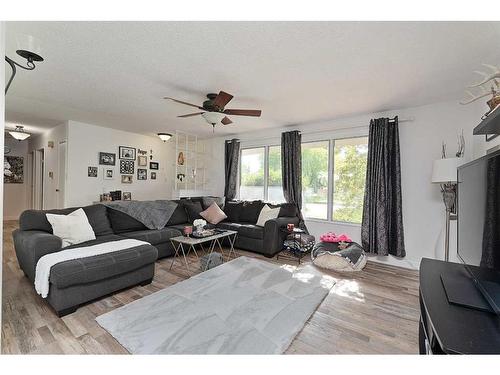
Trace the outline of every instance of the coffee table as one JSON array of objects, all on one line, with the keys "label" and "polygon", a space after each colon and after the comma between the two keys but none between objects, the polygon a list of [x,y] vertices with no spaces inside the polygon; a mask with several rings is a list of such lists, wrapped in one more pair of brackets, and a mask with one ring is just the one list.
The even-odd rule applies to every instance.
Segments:
[{"label": "coffee table", "polygon": [[221,243],[221,239],[228,238],[230,245],[230,249],[228,254],[227,261],[231,260],[231,253],[236,254],[234,247],[238,231],[226,230],[224,232],[201,238],[181,236],[174,237],[170,239],[175,251],[170,268],[171,269],[177,257],[182,253],[187,272],[190,273],[189,266],[186,257],[192,249],[198,259],[199,258],[196,250],[196,246],[199,245],[204,252],[206,247],[203,245],[208,243],[208,255],[212,254],[217,244],[223,256],[224,254]]}]

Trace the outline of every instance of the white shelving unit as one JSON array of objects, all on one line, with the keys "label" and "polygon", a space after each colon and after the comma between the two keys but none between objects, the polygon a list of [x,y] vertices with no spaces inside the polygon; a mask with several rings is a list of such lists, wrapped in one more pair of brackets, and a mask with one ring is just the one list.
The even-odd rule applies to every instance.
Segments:
[{"label": "white shelving unit", "polygon": [[[178,194],[182,191],[187,191],[192,192],[203,191],[207,183],[206,174],[206,152],[203,142],[198,142],[198,136],[176,130],[176,135],[175,140],[176,144],[175,165],[175,189]],[[179,156],[182,152],[182,157]]]}]

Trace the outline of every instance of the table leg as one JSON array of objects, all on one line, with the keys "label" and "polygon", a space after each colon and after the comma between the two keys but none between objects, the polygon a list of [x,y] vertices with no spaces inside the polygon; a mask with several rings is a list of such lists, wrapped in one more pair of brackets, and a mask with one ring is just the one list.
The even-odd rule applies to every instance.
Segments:
[{"label": "table leg", "polygon": [[[188,274],[190,273],[188,264],[186,256],[186,252],[185,252],[183,244],[181,242],[181,247],[182,253],[185,263],[186,268],[188,272]],[[189,250],[188,248],[188,252],[189,254]],[[190,246],[192,246],[191,244]]]},{"label": "table leg", "polygon": [[174,247],[175,251],[171,264],[169,269],[171,270],[176,258],[178,254],[178,252],[180,248],[181,243],[176,244],[174,241],[171,241],[172,246]]},{"label": "table leg", "polygon": [[235,257],[236,255],[236,251],[235,253],[234,245],[236,240],[237,234],[235,233],[231,240],[231,236],[228,236],[228,239],[230,244],[230,248],[228,256],[228,261],[231,260],[231,251]]}]

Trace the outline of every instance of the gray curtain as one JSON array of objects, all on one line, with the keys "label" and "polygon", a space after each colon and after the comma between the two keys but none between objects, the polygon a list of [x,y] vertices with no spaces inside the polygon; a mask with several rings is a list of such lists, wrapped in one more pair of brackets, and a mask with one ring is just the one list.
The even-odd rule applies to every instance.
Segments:
[{"label": "gray curtain", "polygon": [[236,196],[237,182],[239,162],[240,152],[240,143],[238,139],[234,139],[225,142],[225,184],[224,195],[226,200],[233,200]]},{"label": "gray curtain", "polygon": [[302,204],[302,174],[301,151],[301,135],[299,131],[282,132],[281,143],[282,179],[282,183],[283,191],[286,202],[294,204],[296,207],[299,218],[299,227],[308,232],[301,212]]},{"label": "gray curtain", "polygon": [[484,222],[482,248],[482,255],[480,263],[481,267],[491,268],[496,270],[500,270],[500,233],[498,229],[500,226],[500,156],[496,156],[488,160],[487,167],[487,176],[485,220]]},{"label": "gray curtain", "polygon": [[372,119],[370,123],[365,193],[361,233],[362,245],[367,252],[383,255],[390,254],[399,257],[405,257],[405,253],[402,212],[400,154],[398,123],[397,116],[392,122],[387,118]]}]

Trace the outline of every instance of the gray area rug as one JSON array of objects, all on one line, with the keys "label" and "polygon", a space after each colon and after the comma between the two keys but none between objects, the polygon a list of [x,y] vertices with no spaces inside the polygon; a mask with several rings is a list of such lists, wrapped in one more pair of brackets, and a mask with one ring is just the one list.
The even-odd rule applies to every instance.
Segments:
[{"label": "gray area rug", "polygon": [[265,261],[244,257],[240,257],[229,262],[97,317],[96,321],[132,354],[279,354],[285,351],[334,284],[334,280],[320,272],[311,265],[299,268],[288,266],[279,266]]}]

